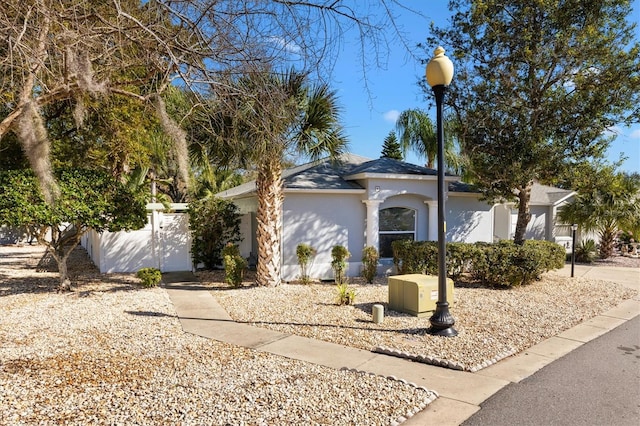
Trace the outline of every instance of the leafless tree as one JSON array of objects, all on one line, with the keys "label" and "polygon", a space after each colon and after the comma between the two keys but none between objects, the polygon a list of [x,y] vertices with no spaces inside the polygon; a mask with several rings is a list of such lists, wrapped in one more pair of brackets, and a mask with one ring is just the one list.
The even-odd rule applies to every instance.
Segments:
[{"label": "leafless tree", "polygon": [[91,97],[128,96],[153,105],[166,132],[174,141],[184,181],[187,182],[185,134],[167,113],[161,95],[170,84],[184,84],[196,93],[217,83],[219,73],[268,65],[286,64],[320,76],[328,75],[346,32],[358,34],[363,70],[367,69],[369,60],[378,60],[388,48],[387,29],[393,22],[393,9],[401,6],[397,0],[377,0],[376,15],[351,0],[151,0],[143,3],[139,0],[5,0],[0,12],[0,138],[9,131],[16,133],[49,201],[56,200],[57,187],[51,172],[47,127],[40,108],[63,101],[75,104],[74,117],[78,126],[82,124],[84,102]]}]

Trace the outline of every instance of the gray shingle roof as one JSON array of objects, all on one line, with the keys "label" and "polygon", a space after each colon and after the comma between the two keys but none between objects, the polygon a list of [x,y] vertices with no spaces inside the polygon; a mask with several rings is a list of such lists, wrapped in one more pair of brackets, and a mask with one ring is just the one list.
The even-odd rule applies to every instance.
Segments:
[{"label": "gray shingle roof", "polygon": [[415,175],[437,176],[437,170],[431,169],[397,160],[389,158],[380,158],[373,160],[367,161],[350,171],[350,175],[354,175],[366,173],[377,174],[392,174]]},{"label": "gray shingle roof", "polygon": [[343,154],[338,161],[334,162],[327,158],[298,168],[290,169],[284,179],[284,184],[286,189],[309,189],[338,190],[361,189],[364,188],[355,182],[344,179],[345,175],[350,174],[351,170],[368,161],[370,159],[350,154]]},{"label": "gray shingle roof", "polygon": [[[300,190],[362,190],[365,189],[352,178],[355,176],[365,174],[389,174],[427,176],[437,176],[437,170],[432,169],[388,158],[371,159],[348,153],[342,155],[338,162],[333,162],[328,158],[308,163],[288,169],[283,172],[283,177],[285,189]],[[531,192],[531,205],[553,205],[573,195],[573,191],[558,188],[534,183]],[[223,198],[236,198],[253,194],[256,190],[255,180],[216,194]],[[462,182],[448,182],[448,190],[453,193],[480,193],[480,191],[472,185]]]},{"label": "gray shingle roof", "polygon": [[[348,153],[342,155],[338,162],[333,162],[328,158],[308,163],[288,169],[283,172],[283,177],[285,189],[298,190],[363,190],[364,188],[354,180],[355,176],[366,174],[373,175],[379,174],[394,175],[437,176],[437,170],[432,169],[388,158],[371,159]],[[236,198],[252,194],[256,191],[255,180],[217,194],[219,196],[225,198]],[[471,185],[457,181],[448,183],[449,192],[466,193],[479,193],[477,189]]]},{"label": "gray shingle roof", "polygon": [[[575,192],[570,190],[565,190],[560,188],[534,183],[531,190],[531,196],[530,205],[553,205],[575,194]],[[449,192],[460,193],[481,193],[481,191],[474,185],[462,182],[449,182],[448,186]]]},{"label": "gray shingle roof", "polygon": [[534,183],[531,190],[531,198],[530,203],[534,205],[553,205],[574,194],[574,191],[562,189],[560,188]]},{"label": "gray shingle roof", "polygon": [[454,182],[450,182],[448,185],[448,191],[456,193],[470,193],[468,194],[478,193],[482,192],[476,187],[474,185],[458,181]]},{"label": "gray shingle roof", "polygon": [[[311,162],[285,170],[283,174],[284,185],[286,189],[302,189],[337,190],[364,189],[355,182],[343,179],[343,176],[349,174],[352,169],[366,162],[371,161],[369,158],[359,156],[354,154],[348,153],[341,155],[338,162],[332,162],[328,157],[315,162]],[[256,190],[256,186],[255,181],[251,181],[228,190],[221,192],[215,195],[224,198],[235,198],[253,194]]]}]

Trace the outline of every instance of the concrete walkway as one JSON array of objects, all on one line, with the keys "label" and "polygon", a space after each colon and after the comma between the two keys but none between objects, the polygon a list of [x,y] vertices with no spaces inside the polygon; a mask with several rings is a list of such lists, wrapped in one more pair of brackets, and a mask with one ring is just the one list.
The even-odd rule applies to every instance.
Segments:
[{"label": "concrete walkway", "polygon": [[[517,383],[564,355],[640,314],[640,300],[627,300],[615,308],[558,335],[540,343],[517,355],[506,359],[476,373],[456,371],[335,344],[260,328],[234,322],[208,290],[202,287],[192,273],[167,273],[163,275],[166,290],[174,306],[185,332],[236,345],[338,369],[344,367],[386,376],[395,376],[436,391],[440,396],[424,410],[408,420],[404,425],[459,425],[480,409],[480,404],[504,387],[512,383]],[[628,268],[576,267],[575,276],[584,276],[615,281],[635,289],[640,289],[640,270]],[[569,275],[569,266],[559,273]]]}]

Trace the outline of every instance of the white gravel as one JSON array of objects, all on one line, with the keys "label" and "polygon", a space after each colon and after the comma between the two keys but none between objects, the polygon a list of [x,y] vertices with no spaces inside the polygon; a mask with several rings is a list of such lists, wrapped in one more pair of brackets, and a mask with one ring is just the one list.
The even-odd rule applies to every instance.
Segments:
[{"label": "white gravel", "polygon": [[172,305],[163,289],[139,289],[131,275],[99,275],[79,249],[69,264],[78,291],[66,294],[55,293],[56,273],[34,271],[43,252],[39,247],[5,247],[0,247],[0,425],[83,425],[87,424],[136,425],[174,424],[187,425],[272,425],[276,424],[333,425],[377,425],[394,424],[405,416],[423,408],[437,396],[428,390],[381,377],[348,371],[341,371],[221,343],[183,333]]},{"label": "white gravel", "polygon": [[[239,289],[230,289],[222,283],[222,272],[200,272],[200,279],[212,288],[212,293],[234,320],[278,331],[401,356],[432,364],[470,371],[476,371],[511,355],[522,351],[581,322],[600,314],[638,293],[611,282],[578,278],[571,279],[552,273],[545,274],[544,279],[531,285],[503,289],[468,286],[455,288],[453,303],[450,310],[456,322],[455,327],[459,334],[453,338],[435,337],[425,333],[429,325],[428,317],[420,318],[388,310],[388,291],[385,278],[380,278],[373,284],[363,284],[362,279],[352,278],[352,287],[357,292],[354,306],[339,306],[335,303],[336,289],[334,284],[284,284],[277,288],[251,287],[251,276],[247,276],[246,287]],[[371,314],[373,304],[383,304],[386,316],[382,324],[373,324]]]}]

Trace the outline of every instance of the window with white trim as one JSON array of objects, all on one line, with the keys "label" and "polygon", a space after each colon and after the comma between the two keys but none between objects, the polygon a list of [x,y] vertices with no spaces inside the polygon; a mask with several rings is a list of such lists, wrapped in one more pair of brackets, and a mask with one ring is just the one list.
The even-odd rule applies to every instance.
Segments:
[{"label": "window with white trim", "polygon": [[393,241],[405,239],[410,240],[415,240],[416,218],[416,211],[412,209],[400,207],[392,207],[379,210],[379,253],[381,258],[389,258],[393,257],[391,245]]}]

